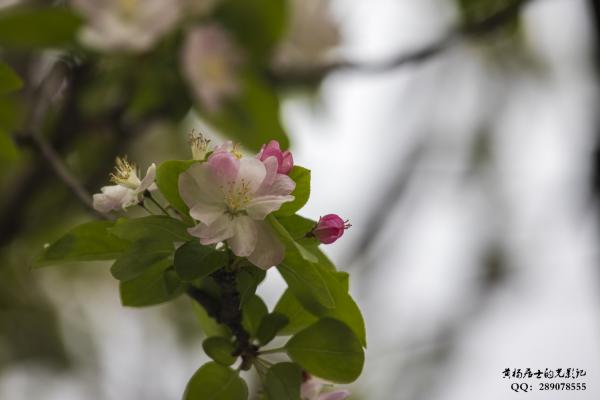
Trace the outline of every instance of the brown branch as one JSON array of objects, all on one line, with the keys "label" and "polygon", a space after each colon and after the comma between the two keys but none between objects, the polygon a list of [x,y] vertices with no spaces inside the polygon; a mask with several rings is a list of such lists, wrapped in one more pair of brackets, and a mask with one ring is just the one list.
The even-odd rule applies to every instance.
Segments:
[{"label": "brown branch", "polygon": [[443,52],[455,44],[463,40],[485,36],[493,33],[512,21],[517,17],[522,7],[532,0],[513,0],[510,4],[491,15],[479,21],[465,25],[460,25],[448,31],[445,35],[433,42],[421,48],[404,53],[383,62],[371,63],[366,63],[347,61],[340,61],[311,68],[286,68],[272,69],[267,72],[267,77],[272,83],[283,86],[308,85],[318,84],[321,80],[332,72],[347,71],[356,71],[370,73],[377,73],[388,72],[404,66],[425,61]]}]

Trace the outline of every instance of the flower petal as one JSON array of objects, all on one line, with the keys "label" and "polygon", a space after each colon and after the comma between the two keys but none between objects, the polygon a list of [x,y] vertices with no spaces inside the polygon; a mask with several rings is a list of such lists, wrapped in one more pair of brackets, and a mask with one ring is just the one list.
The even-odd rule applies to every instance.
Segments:
[{"label": "flower petal", "polygon": [[264,163],[254,158],[244,158],[240,160],[240,167],[237,179],[236,186],[247,185],[250,193],[256,193],[261,186],[266,177],[267,172]]},{"label": "flower petal", "polygon": [[257,191],[257,195],[266,194],[269,190],[273,184],[277,176],[278,164],[276,157],[272,156],[262,161],[265,167],[266,173],[265,177],[260,187]]},{"label": "flower petal", "polygon": [[212,205],[217,204],[224,203],[223,199],[224,197],[222,191],[212,177],[208,166],[205,163],[193,165],[179,176],[179,183],[178,181],[179,192],[183,200],[189,208],[193,208],[199,202]]},{"label": "flower petal", "polygon": [[227,241],[235,255],[241,257],[247,257],[254,251],[257,241],[257,233],[256,222],[247,216],[239,216],[234,218],[234,235]]},{"label": "flower petal", "polygon": [[326,393],[319,395],[318,400],[343,400],[350,396],[350,392],[346,390],[337,390],[332,392]]},{"label": "flower petal", "polygon": [[191,208],[189,214],[192,218],[201,222],[208,225],[212,224],[213,222],[225,213],[226,209],[225,204],[213,204],[198,202]]},{"label": "flower petal", "polygon": [[277,265],[283,261],[285,249],[283,245],[272,229],[267,223],[260,221],[255,221],[255,226],[257,230],[257,241],[254,251],[248,256],[248,260],[258,267],[266,270],[270,267]]},{"label": "flower petal", "polygon": [[153,162],[147,170],[146,174],[137,190],[138,193],[141,193],[145,191],[145,190],[149,190],[150,188],[153,184],[155,180],[156,174],[156,166]]},{"label": "flower petal", "polygon": [[94,209],[102,213],[107,213],[114,210],[118,210],[122,209],[124,204],[130,201],[132,190],[120,185],[113,185],[111,186],[106,186],[101,188],[101,193],[95,194],[93,196],[93,205]]},{"label": "flower petal", "polygon": [[207,163],[211,173],[217,183],[223,187],[230,187],[235,183],[240,167],[240,161],[234,155],[229,152],[221,151],[217,151],[210,156]]},{"label": "flower petal", "polygon": [[245,210],[249,216],[253,219],[258,220],[262,220],[268,215],[273,212],[278,210],[284,202],[294,201],[294,196],[289,195],[285,196],[279,196],[269,195],[267,196],[263,196],[252,199],[245,208]]},{"label": "flower petal", "polygon": [[294,191],[296,184],[289,176],[281,174],[277,174],[276,178],[270,188],[266,194],[277,195],[283,196],[284,195],[288,195]]}]

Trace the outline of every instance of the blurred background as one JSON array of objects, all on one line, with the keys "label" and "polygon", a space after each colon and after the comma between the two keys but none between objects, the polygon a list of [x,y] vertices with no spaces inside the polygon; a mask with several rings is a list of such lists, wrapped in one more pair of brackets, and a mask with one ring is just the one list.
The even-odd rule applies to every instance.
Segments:
[{"label": "blurred background", "polygon": [[[272,137],[291,147],[296,163],[312,169],[312,197],[301,214],[315,219],[332,211],[350,219],[353,226],[339,242],[324,249],[342,269],[351,273],[351,290],[365,314],[369,346],[364,374],[350,388],[354,399],[434,400],[507,399],[525,395],[513,393],[501,373],[505,368],[579,368],[587,371],[585,392],[532,392],[528,399],[597,399],[600,395],[600,299],[598,207],[600,184],[600,121],[598,117],[600,5],[590,0],[247,0],[142,0],[0,1],[0,398],[9,400],[132,399],[179,399],[188,379],[203,361],[202,334],[187,299],[140,310],[120,306],[117,282],[104,262],[32,270],[32,260],[42,247],[79,222],[91,219],[88,196],[106,183],[116,155],[128,154],[143,170],[152,162],[190,157],[186,136],[196,128],[218,143],[231,138],[253,152]],[[273,307],[285,284],[274,270],[258,290]]]}]

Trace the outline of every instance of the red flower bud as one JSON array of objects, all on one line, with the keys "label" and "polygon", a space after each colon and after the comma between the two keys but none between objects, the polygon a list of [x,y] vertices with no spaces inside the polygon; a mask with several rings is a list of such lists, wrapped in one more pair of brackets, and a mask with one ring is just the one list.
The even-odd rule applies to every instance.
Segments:
[{"label": "red flower bud", "polygon": [[350,227],[351,225],[336,214],[329,214],[320,218],[317,224],[312,230],[311,234],[324,244],[330,244],[334,242],[343,235],[344,231]]}]

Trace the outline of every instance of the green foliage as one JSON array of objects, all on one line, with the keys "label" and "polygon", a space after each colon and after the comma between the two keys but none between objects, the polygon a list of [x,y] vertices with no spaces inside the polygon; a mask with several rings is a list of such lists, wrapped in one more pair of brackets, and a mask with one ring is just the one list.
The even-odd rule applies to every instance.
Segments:
[{"label": "green foliage", "polygon": [[237,358],[231,354],[235,351],[235,348],[231,341],[221,336],[208,337],[210,338],[205,339],[202,345],[204,350],[207,355],[215,361],[222,365],[229,366],[233,364]]},{"label": "green foliage", "polygon": [[298,400],[300,397],[300,388],[302,381],[302,371],[298,365],[288,362],[283,362],[274,365],[268,370],[265,379],[265,391],[269,400]]},{"label": "green foliage", "polygon": [[259,326],[264,317],[268,314],[268,310],[266,305],[260,297],[256,295],[251,295],[245,303],[242,308],[242,323],[247,332],[251,333],[251,336],[256,337],[258,332]]},{"label": "green foliage", "polygon": [[[295,240],[301,243],[306,234],[313,229],[317,222],[313,220],[297,215],[291,215],[277,218],[279,222],[289,233]],[[311,253],[316,254],[313,248],[318,250],[318,244],[313,240],[312,244],[316,244],[315,246],[311,246],[309,250]],[[304,247],[308,247],[305,243]]]},{"label": "green foliage", "polygon": [[172,160],[161,163],[157,168],[156,173],[156,183],[162,194],[172,207],[176,209],[181,214],[185,220],[190,220],[188,213],[189,213],[189,209],[180,196],[178,186],[179,175],[186,170],[197,161],[193,160]]},{"label": "green foliage", "polygon": [[249,298],[254,295],[259,284],[263,281],[266,276],[266,271],[263,270],[252,265],[243,265],[240,269],[236,277],[237,279],[236,285],[237,289],[240,294],[240,304],[244,305]]},{"label": "green foliage", "polygon": [[264,316],[260,322],[257,332],[256,336],[259,341],[259,344],[262,346],[269,343],[281,330],[281,329],[287,325],[289,321],[287,317],[282,314],[277,312],[273,312]]},{"label": "green foliage", "polygon": [[364,364],[364,353],[360,343],[352,331],[343,323],[334,319],[324,318],[293,336],[286,344],[286,350],[290,357],[309,373],[332,382],[349,383],[357,379],[361,372]]},{"label": "green foliage", "polygon": [[169,242],[180,242],[192,239],[188,233],[186,225],[179,220],[170,217],[159,215],[148,216],[134,219],[120,218],[110,232],[116,236],[131,241],[142,239],[146,237],[153,237],[154,239]]},{"label": "green foliage", "polygon": [[231,333],[229,329],[224,325],[219,324],[213,318],[209,316],[204,308],[193,300],[192,305],[194,313],[202,330],[206,336],[216,336],[231,337]]},{"label": "green foliage", "polygon": [[289,175],[289,177],[297,184],[292,194],[295,198],[292,202],[284,203],[279,210],[275,212],[275,215],[280,216],[288,216],[292,215],[302,208],[307,202],[310,196],[311,171],[303,167],[298,166],[294,166]]},{"label": "green foliage", "polygon": [[141,307],[150,306],[170,301],[182,294],[185,289],[185,286],[173,271],[170,260],[166,259],[158,262],[153,265],[136,278],[124,282],[120,282],[120,293],[121,301],[124,306],[137,307]]},{"label": "green foliage", "polygon": [[291,292],[303,303],[315,303],[325,308],[334,308],[336,305],[331,293],[326,283],[315,265],[300,259],[290,257],[286,257],[285,261],[277,268],[286,282]]},{"label": "green foliage", "polygon": [[0,11],[0,47],[28,49],[51,47],[56,47],[73,42],[82,20],[72,11],[66,8],[54,7],[34,8],[15,6]]},{"label": "green foliage", "polygon": [[248,389],[246,383],[239,376],[237,372],[227,367],[214,362],[209,362],[198,369],[188,383],[183,399],[186,400],[246,400],[248,397]]},{"label": "green foliage", "polygon": [[0,95],[4,95],[16,91],[22,87],[22,82],[20,78],[6,63],[0,62]]},{"label": "green foliage", "polygon": [[244,76],[241,82],[241,93],[235,98],[231,100],[219,111],[205,116],[209,122],[222,132],[227,132],[229,136],[251,150],[258,151],[262,145],[272,139],[278,140],[283,148],[289,147],[289,141],[280,122],[279,111],[279,102],[278,98],[268,85],[256,76]]},{"label": "green foliage", "polygon": [[266,218],[285,245],[286,247],[286,260],[288,257],[300,258],[312,263],[316,263],[318,260],[318,258],[292,237],[286,229],[279,221],[279,220],[272,215]]},{"label": "green foliage", "polygon": [[107,221],[93,221],[78,226],[45,249],[38,258],[36,262],[37,266],[42,266],[67,262],[106,260],[114,259],[120,255],[130,247],[130,242],[119,238],[109,233],[108,230],[113,227],[113,222]]},{"label": "green foliage", "polygon": [[115,261],[111,268],[111,272],[114,277],[121,281],[125,281],[136,278],[141,275],[157,263],[162,262],[173,253],[174,249],[172,243],[148,237],[135,242],[122,254]]},{"label": "green foliage", "polygon": [[224,0],[216,13],[217,18],[235,35],[238,42],[248,50],[248,54],[255,62],[262,63],[266,62],[271,51],[282,35],[286,26],[287,0]]},{"label": "green foliage", "polygon": [[213,247],[201,245],[196,238],[186,243],[177,249],[175,253],[174,260],[175,269],[181,278],[189,281],[205,277],[226,265],[227,260],[227,254],[222,251],[218,251]]},{"label": "green foliage", "polygon": [[276,305],[274,311],[275,312],[285,316],[289,322],[277,333],[280,335],[292,335],[312,324],[319,319],[313,314],[307,311],[299,302],[296,297],[291,291],[290,289],[286,289]]}]

